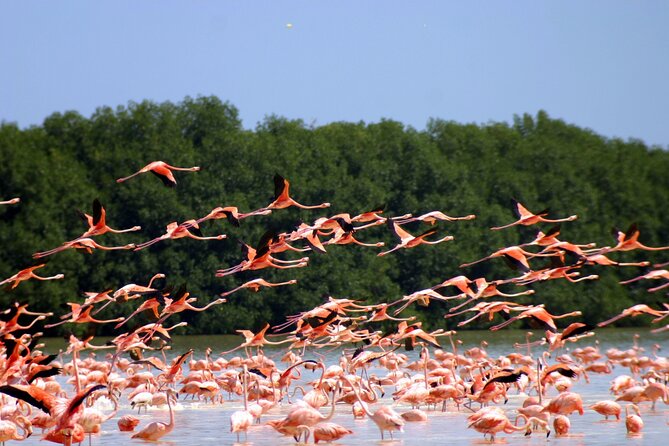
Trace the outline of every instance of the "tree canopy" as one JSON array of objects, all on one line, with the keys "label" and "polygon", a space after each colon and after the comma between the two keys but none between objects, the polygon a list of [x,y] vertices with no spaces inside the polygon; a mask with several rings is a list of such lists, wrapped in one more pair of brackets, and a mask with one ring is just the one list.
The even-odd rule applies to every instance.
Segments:
[{"label": "tree canopy", "polygon": [[[422,132],[389,119],[376,123],[339,122],[321,126],[308,126],[302,121],[269,116],[253,130],[243,129],[236,107],[215,97],[201,97],[176,104],[145,101],[114,109],[102,106],[89,119],[75,112],[54,113],[39,126],[22,129],[11,123],[0,124],[0,200],[20,196],[20,204],[0,207],[0,278],[6,278],[34,262],[30,256],[78,237],[87,227],[77,216],[76,209],[91,214],[95,198],[105,205],[108,224],[116,229],[142,225],[141,232],[103,235],[95,240],[104,245],[139,243],[164,234],[167,223],[201,217],[217,206],[237,206],[242,213],[265,206],[272,201],[276,172],[291,181],[291,194],[304,203],[332,202],[330,209],[306,210],[291,208],[248,219],[235,228],[227,219],[205,222],[201,228],[205,235],[227,234],[223,241],[168,240],[141,251],[96,251],[89,255],[69,250],[50,256],[44,274],[64,273],[64,280],[45,282],[28,281],[13,289],[0,291],[3,309],[15,301],[30,303],[31,309],[64,314],[67,302],[81,302],[83,292],[116,289],[128,283],[146,284],[157,271],[166,274],[165,282],[177,287],[185,283],[200,306],[243,282],[259,276],[272,281],[298,280],[295,286],[266,289],[257,294],[242,291],[230,296],[227,303],[202,313],[184,312],[174,317],[189,322],[188,333],[230,333],[236,329],[284,322],[286,316],[310,309],[330,295],[370,302],[388,302],[460,274],[492,280],[517,275],[501,261],[492,260],[461,270],[459,264],[486,256],[499,248],[531,241],[539,229],[546,231],[550,224],[493,231],[488,228],[514,221],[512,198],[537,211],[548,208],[553,216],[579,215],[576,221],[562,224],[562,238],[577,243],[615,244],[610,228],[624,229],[637,222],[643,243],[652,246],[669,244],[669,151],[634,140],[611,139],[548,116],[547,112],[516,117],[512,125],[504,123],[478,125],[433,119]],[[453,242],[401,251],[377,258],[378,248],[330,245],[326,254],[305,253],[310,257],[308,268],[253,271],[217,278],[215,271],[240,263],[239,240],[253,246],[267,230],[291,231],[300,223],[339,213],[357,214],[383,206],[386,216],[438,211],[457,216],[476,214],[474,221],[438,223],[439,233],[454,235]],[[537,284],[535,295],[519,298],[519,302],[542,302],[555,313],[581,309],[585,322],[596,323],[635,303],[654,304],[662,299],[638,282],[626,287],[617,283],[648,271],[637,267],[593,269],[600,279],[573,284],[558,280]],[[139,176],[119,185],[114,181],[157,159],[178,166],[201,166],[199,173],[176,172],[177,186],[170,189],[151,176]],[[458,319],[444,320],[447,304],[436,302],[425,308],[413,306],[406,310],[434,328],[453,326]],[[667,262],[669,252],[634,251],[615,253],[615,261]],[[392,248],[393,236],[384,225],[359,234],[365,242],[383,241]],[[100,317],[132,312],[137,302],[110,305]],[[406,227],[416,234],[428,228],[417,221]],[[95,330],[95,327],[61,326],[59,330]],[[99,334],[113,334],[112,327],[101,326]],[[306,254],[287,252],[284,258],[299,258]],[[622,324],[640,323],[635,319],[625,319]]]}]

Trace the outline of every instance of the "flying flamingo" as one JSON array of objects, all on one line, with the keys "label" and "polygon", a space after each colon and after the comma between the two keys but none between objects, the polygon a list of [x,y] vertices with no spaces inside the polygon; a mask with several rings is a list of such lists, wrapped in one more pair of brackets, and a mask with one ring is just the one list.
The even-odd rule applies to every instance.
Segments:
[{"label": "flying flamingo", "polygon": [[[635,282],[644,279],[665,279],[669,280],[669,271],[665,269],[657,269],[659,270],[654,270],[629,280],[618,282],[621,284],[627,284]],[[655,291],[663,288],[669,286],[669,282],[666,283],[657,287],[651,289]]]},{"label": "flying flamingo", "polygon": [[268,209],[260,209],[246,213],[239,212],[238,208],[233,206],[228,206],[226,207],[216,207],[205,216],[197,220],[198,224],[208,220],[214,220],[227,218],[233,226],[239,227],[240,221],[241,220],[248,217],[258,215],[269,215],[272,211]]},{"label": "flying flamingo", "polygon": [[576,311],[559,315],[552,315],[546,311],[543,305],[535,306],[528,309],[498,325],[491,327],[492,332],[505,327],[519,319],[530,317],[543,325],[548,330],[556,332],[557,328],[553,320],[573,316],[579,316],[583,313]]},{"label": "flying flamingo", "polygon": [[169,423],[159,422],[151,422],[141,430],[130,437],[134,439],[136,438],[148,441],[157,441],[172,431],[174,427],[174,415],[171,401],[174,396],[176,396],[176,392],[172,389],[169,388],[165,391],[168,393],[166,400],[169,412]]},{"label": "flying flamingo", "polygon": [[423,306],[428,306],[431,299],[442,301],[446,301],[467,296],[463,293],[455,296],[444,296],[430,288],[422,290],[404,296],[400,299],[387,305],[390,306],[404,302],[402,306],[394,312],[395,317],[399,314],[411,304],[411,303],[416,302]]},{"label": "flying flamingo", "polygon": [[273,283],[268,282],[261,278],[256,278],[241,285],[229,291],[220,294],[221,297],[225,297],[235,292],[245,288],[253,292],[259,292],[262,287],[274,287],[286,285],[291,285],[297,283],[297,280],[293,279],[285,282]]},{"label": "flying flamingo", "polygon": [[395,219],[399,224],[403,224],[416,221],[421,221],[433,225],[438,221],[448,221],[471,220],[476,218],[476,216],[472,214],[466,216],[460,217],[452,217],[445,214],[439,211],[432,211],[425,214],[415,217],[399,220],[400,219]]},{"label": "flying flamingo", "polygon": [[391,249],[377,254],[377,256],[384,256],[398,249],[405,248],[412,248],[422,244],[428,244],[432,245],[447,241],[453,240],[453,236],[446,236],[440,239],[433,241],[424,240],[425,238],[437,232],[435,229],[431,229],[417,236],[413,236],[400,227],[395,221],[389,221],[389,226],[396,236],[400,239],[400,243]]},{"label": "flying flamingo", "polygon": [[84,251],[91,255],[93,249],[110,250],[127,250],[136,248],[136,244],[128,244],[121,246],[116,246],[108,247],[99,244],[90,238],[81,238],[63,243],[60,247],[42,252],[35,253],[31,256],[36,259],[45,257],[69,249],[74,249]]},{"label": "flying flamingo", "polygon": [[177,222],[172,222],[167,225],[166,229],[166,233],[152,240],[143,243],[136,246],[135,251],[138,251],[154,244],[160,241],[168,239],[177,239],[186,237],[198,240],[221,240],[227,237],[225,234],[209,237],[204,237],[199,229],[198,223],[194,220],[189,220],[181,224],[177,224]]},{"label": "flying flamingo", "polygon": [[0,201],[0,205],[8,205],[15,204],[20,202],[20,198],[17,197],[6,201]]},{"label": "flying flamingo", "polygon": [[104,234],[108,232],[115,233],[123,233],[141,230],[141,226],[134,226],[128,229],[119,230],[111,228],[106,224],[106,211],[98,199],[93,200],[93,214],[92,216],[79,211],[80,217],[89,225],[89,229],[78,238],[90,237]]},{"label": "flying flamingo", "polygon": [[82,305],[75,303],[68,303],[72,310],[70,319],[67,319],[57,323],[45,325],[44,328],[50,328],[67,323],[99,323],[101,324],[106,323],[119,322],[124,320],[124,317],[108,320],[98,320],[93,318],[90,314],[93,308],[93,305]]},{"label": "flying flamingo", "polygon": [[278,345],[293,341],[293,339],[288,339],[283,341],[277,342],[272,342],[265,339],[265,333],[270,326],[268,322],[263,329],[256,334],[248,330],[236,330],[236,332],[242,334],[245,338],[245,342],[236,347],[231,350],[221,353],[221,355],[228,354],[241,348],[256,347],[260,347],[263,345]]},{"label": "flying flamingo", "polygon": [[49,280],[56,280],[65,278],[63,274],[58,274],[54,276],[48,277],[43,277],[36,274],[33,272],[37,269],[44,267],[47,263],[42,263],[24,269],[20,271],[12,276],[0,282],[0,286],[8,283],[12,283],[10,288],[13,289],[17,287],[21,281],[28,280],[32,278],[38,280],[44,281]]},{"label": "flying flamingo", "polygon": [[622,232],[613,227],[613,234],[617,241],[616,247],[608,248],[603,248],[601,253],[606,253],[616,251],[628,251],[638,249],[653,251],[668,250],[669,246],[659,247],[649,247],[639,242],[638,239],[640,232],[635,223],[633,223],[626,232]]},{"label": "flying flamingo", "polygon": [[215,277],[222,277],[242,271],[263,269],[269,267],[280,269],[296,268],[307,266],[309,258],[305,257],[295,260],[282,260],[271,256],[271,245],[275,235],[272,231],[267,231],[260,240],[256,249],[249,246],[242,242],[240,243],[245,259],[237,265],[224,269],[218,270]]},{"label": "flying flamingo", "polygon": [[199,171],[200,167],[195,167],[185,168],[172,166],[162,161],[155,161],[150,163],[135,173],[129,176],[117,179],[116,182],[121,183],[142,173],[150,172],[157,176],[166,185],[164,186],[172,187],[176,186],[177,182],[171,170],[182,171]]},{"label": "flying flamingo", "polygon": [[497,257],[504,257],[505,259],[513,269],[517,269],[523,272],[527,272],[531,271],[529,264],[527,259],[535,257],[549,257],[557,255],[559,253],[547,253],[543,254],[537,253],[532,253],[524,250],[518,246],[513,246],[509,247],[506,247],[499,250],[490,255],[469,263],[465,263],[460,265],[461,268],[471,266],[480,262]]},{"label": "flying flamingo", "polygon": [[595,254],[593,255],[587,255],[585,260],[585,264],[595,264],[605,266],[638,266],[642,267],[649,266],[650,262],[646,261],[638,262],[617,262],[610,259],[602,254]]},{"label": "flying flamingo", "polygon": [[637,316],[643,314],[647,314],[655,316],[658,318],[660,318],[665,315],[668,311],[662,311],[656,310],[644,304],[637,304],[624,310],[619,314],[608,320],[601,322],[596,325],[599,327],[603,327],[612,323],[624,317],[631,316]]},{"label": "flying flamingo", "polygon": [[548,213],[547,209],[536,214],[529,211],[520,203],[518,201],[514,200],[516,208],[516,212],[519,217],[518,221],[502,226],[490,228],[493,230],[499,230],[518,225],[522,225],[529,226],[541,222],[556,223],[577,220],[576,214],[566,218],[552,220],[544,218]]},{"label": "flying flamingo", "polygon": [[304,205],[297,202],[289,196],[290,182],[278,174],[275,174],[274,179],[275,188],[274,197],[274,201],[261,210],[270,210],[283,209],[292,206],[298,207],[304,209],[314,209],[330,207],[330,203],[324,203],[317,205]]}]

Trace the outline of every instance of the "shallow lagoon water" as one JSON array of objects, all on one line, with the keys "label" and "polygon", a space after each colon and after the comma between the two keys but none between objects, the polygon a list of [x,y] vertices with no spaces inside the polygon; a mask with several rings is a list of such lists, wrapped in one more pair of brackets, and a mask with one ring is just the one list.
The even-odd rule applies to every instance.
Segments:
[{"label": "shallow lagoon water", "polygon": [[[511,434],[498,434],[495,443],[524,446],[544,444],[563,445],[614,445],[623,443],[633,445],[669,445],[669,407],[659,401],[654,412],[648,403],[640,404],[644,426],[643,432],[639,437],[627,436],[623,417],[622,421],[604,421],[602,416],[587,408],[591,404],[602,399],[614,399],[608,390],[612,379],[620,374],[630,374],[628,369],[616,366],[610,375],[589,374],[589,385],[581,377],[571,389],[583,396],[585,415],[572,414],[570,435],[565,437],[546,436],[544,432],[537,431],[530,437],[523,436],[523,432]],[[480,433],[468,428],[466,418],[471,412],[465,409],[458,413],[455,405],[450,402],[446,412],[428,410],[429,420],[423,423],[407,423],[403,432],[394,432],[394,439],[381,441],[377,426],[369,419],[353,420],[350,405],[338,405],[332,421],[355,431],[335,444],[345,445],[433,445],[456,444],[480,445],[491,444]],[[236,443],[236,436],[230,433],[230,414],[244,407],[241,397],[235,395],[229,401],[227,395],[223,405],[180,399],[175,412],[176,427],[160,444],[231,445]],[[632,346],[634,333],[640,333],[639,346],[645,350],[642,354],[651,356],[654,343],[669,350],[669,333],[652,335],[647,329],[612,329],[598,331],[597,335],[569,345],[570,349],[598,343],[602,353],[611,348],[626,349]],[[116,417],[105,423],[101,434],[93,435],[92,445],[144,444],[130,438],[129,433],[119,432],[115,422],[124,414],[133,414],[141,420],[138,430],[153,420],[168,422],[168,408],[152,408],[138,416],[130,407],[126,397],[127,390],[121,399],[121,408]],[[502,332],[477,331],[459,332],[456,338],[462,340],[461,351],[476,346],[484,339],[490,343],[485,349],[492,358],[514,352],[513,343],[524,342],[526,330],[507,330]],[[175,356],[189,348],[195,348],[195,358],[200,360],[206,347],[212,347],[214,355],[241,343],[241,336],[189,336],[174,338],[170,355]],[[241,435],[241,444],[262,446],[296,444],[292,438],[281,436],[264,422],[284,417],[290,406],[285,402],[263,416],[263,423],[250,428],[246,442]],[[525,396],[511,391],[508,403],[504,407],[512,421]],[[273,357],[281,369],[285,367],[278,362],[285,350],[267,348],[264,353]],[[32,437],[22,443],[26,445],[45,445],[37,429]],[[341,350],[331,350],[326,357],[326,364],[336,364]],[[386,395],[372,410],[380,404],[392,404],[391,389],[386,387]],[[302,371],[304,381],[318,377],[318,372]],[[49,350],[65,344],[46,340]],[[400,412],[410,409],[407,405],[395,405],[395,409]],[[385,370],[372,368],[369,372],[384,376]],[[413,359],[417,359],[418,351],[406,352]],[[547,397],[553,397],[558,393],[552,388]],[[445,350],[448,345],[448,340],[441,340]],[[534,347],[533,352],[536,356],[541,350]],[[321,413],[327,413],[329,409],[324,408]]]}]

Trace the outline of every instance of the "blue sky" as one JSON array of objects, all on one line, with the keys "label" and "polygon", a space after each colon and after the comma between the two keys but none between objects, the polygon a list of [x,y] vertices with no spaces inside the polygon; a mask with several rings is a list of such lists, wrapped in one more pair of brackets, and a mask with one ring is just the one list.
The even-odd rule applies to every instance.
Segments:
[{"label": "blue sky", "polygon": [[0,1],[0,119],[24,126],[40,124],[50,113],[75,110],[88,117],[98,106],[117,106],[143,100],[180,102],[185,96],[215,95],[236,105],[246,128],[254,128],[266,115],[275,114],[319,125],[334,121],[376,121],[387,117],[422,130],[430,117],[467,122],[511,121],[514,115],[540,111],[608,137],[638,138],[650,145],[669,147],[669,2],[608,0],[514,1],[429,1],[355,0],[323,1],[237,0],[203,1],[128,0],[64,1]]}]

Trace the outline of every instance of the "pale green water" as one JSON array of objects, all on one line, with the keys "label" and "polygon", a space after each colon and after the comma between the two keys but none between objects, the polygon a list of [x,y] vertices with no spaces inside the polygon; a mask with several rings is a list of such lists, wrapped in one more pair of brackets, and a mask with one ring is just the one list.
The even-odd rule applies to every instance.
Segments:
[{"label": "pale green water", "polygon": [[[498,435],[496,443],[515,445],[555,444],[560,445],[613,445],[623,443],[634,445],[661,445],[669,443],[669,407],[659,402],[655,411],[651,411],[649,403],[642,403],[641,408],[645,426],[641,437],[628,437],[623,422],[605,422],[601,416],[588,409],[582,417],[575,413],[571,415],[571,436],[556,438],[552,435],[547,440],[544,433],[538,432],[528,438],[519,433]],[[351,429],[354,433],[341,439],[338,444],[351,445],[366,445],[370,444],[401,445],[488,444],[478,432],[467,428],[466,418],[471,412],[457,412],[454,405],[448,407],[448,412],[428,411],[429,419],[426,423],[407,423],[404,433],[395,433],[395,439],[381,442],[379,431],[371,420],[354,420],[349,405],[338,406],[333,421]],[[243,407],[241,399],[235,395],[233,400],[214,405],[181,400],[176,411],[176,428],[160,442],[166,444],[212,444],[229,445],[235,443],[235,436],[229,432],[229,419],[232,412]],[[612,347],[626,349],[631,347],[633,333],[640,333],[639,345],[646,350],[642,353],[650,356],[653,343],[669,349],[669,333],[653,335],[646,330],[612,329],[599,331],[595,338],[585,339],[572,347],[593,346],[596,339],[602,352]],[[489,342],[487,350],[492,358],[513,352],[513,343],[525,341],[525,331],[508,330],[495,333],[487,332],[461,332],[455,337],[463,341],[462,350],[478,345],[483,338]],[[239,336],[193,336],[189,337],[175,337],[170,355],[175,356],[189,348],[196,348],[195,359],[202,358],[204,349],[211,346],[215,358],[217,353],[232,348],[244,339]],[[597,401],[612,398],[608,390],[611,380],[619,374],[630,374],[629,370],[616,367],[612,375],[590,374],[591,382],[577,381],[572,389],[582,395],[585,407]],[[134,442],[127,433],[119,432],[115,421],[121,416],[131,412],[125,392],[121,400],[122,407],[117,416],[103,425],[103,432],[93,436],[93,444],[102,445],[128,444]],[[249,429],[247,445],[261,445],[296,444],[292,438],[279,436],[271,427],[262,424]],[[146,415],[142,410],[140,429],[151,421],[168,421],[167,409],[152,408]],[[263,417],[263,422],[284,417],[290,406],[284,402],[282,406],[276,407]],[[505,407],[510,419],[515,419],[515,410],[524,398],[513,393]],[[286,367],[278,362],[283,351],[267,348],[264,353],[274,358],[280,368]],[[372,411],[382,404],[391,404],[392,388],[386,388],[386,398],[372,407]],[[57,349],[65,345],[59,340],[47,340],[48,350]],[[24,445],[45,444],[39,441],[40,435],[37,431]],[[327,363],[336,363],[340,352],[332,350],[327,357]],[[305,371],[304,377],[310,381],[315,375]],[[410,408],[403,406],[394,406],[399,413]],[[385,370],[373,369],[371,373],[383,375]],[[448,340],[442,340],[443,349],[448,349]],[[416,357],[418,352],[407,352],[410,357]],[[556,396],[553,389],[549,397]],[[541,351],[535,348],[537,354]]]}]

